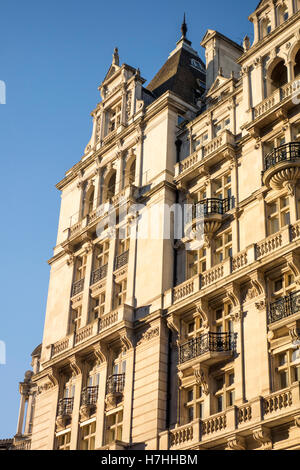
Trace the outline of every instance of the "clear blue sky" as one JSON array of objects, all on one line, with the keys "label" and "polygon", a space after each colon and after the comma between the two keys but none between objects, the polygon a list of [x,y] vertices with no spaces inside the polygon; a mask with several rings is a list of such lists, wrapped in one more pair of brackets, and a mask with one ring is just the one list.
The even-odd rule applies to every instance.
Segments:
[{"label": "clear blue sky", "polygon": [[47,261],[51,256],[55,241],[59,213],[60,195],[54,186],[69,168],[79,160],[90,137],[92,128],[90,113],[100,99],[97,89],[105,75],[110,64],[114,47],[119,46],[120,61],[139,68],[143,77],[150,80],[167,58],[180,36],[180,28],[184,9],[187,15],[188,37],[203,58],[200,42],[208,28],[218,30],[240,44],[246,33],[252,37],[252,26],[247,17],[257,6],[258,0],[204,1],[199,0],[173,1],[154,0],[144,3],[139,1],[55,0],[4,0],[1,5],[0,50],[0,79],[5,81],[7,88],[7,105],[0,105],[0,132],[2,229],[0,233],[1,259],[0,281],[1,289],[1,309],[0,340],[5,341],[7,349],[7,365],[0,365],[0,438],[12,437],[16,430],[19,403],[18,382],[23,379],[25,370],[30,368],[31,352],[41,342],[47,295],[49,272]]}]

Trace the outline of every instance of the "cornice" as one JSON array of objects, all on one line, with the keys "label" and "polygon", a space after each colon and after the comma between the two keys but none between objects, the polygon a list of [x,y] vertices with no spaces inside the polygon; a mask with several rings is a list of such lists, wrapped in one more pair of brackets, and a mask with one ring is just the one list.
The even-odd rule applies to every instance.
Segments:
[{"label": "cornice", "polygon": [[260,40],[255,44],[246,52],[239,58],[237,59],[237,63],[242,65],[245,61],[249,59],[252,55],[256,54],[259,49],[264,46],[270,43],[277,35],[281,34],[283,30],[288,29],[295,23],[299,20],[300,16],[300,11],[296,13],[285,22],[279,26],[274,29],[268,36]]}]

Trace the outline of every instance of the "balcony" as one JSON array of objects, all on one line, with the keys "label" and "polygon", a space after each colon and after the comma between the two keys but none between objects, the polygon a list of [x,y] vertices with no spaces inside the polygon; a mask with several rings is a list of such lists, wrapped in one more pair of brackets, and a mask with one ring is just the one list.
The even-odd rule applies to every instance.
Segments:
[{"label": "balcony", "polygon": [[221,226],[223,218],[228,211],[233,207],[232,199],[230,198],[221,199],[215,198],[210,198],[201,201],[193,205],[191,211],[187,213],[187,221],[185,225],[185,232],[188,238],[189,236],[189,232],[194,229],[195,225],[198,223],[204,222],[204,235],[210,241],[214,234]]},{"label": "balcony", "polygon": [[281,298],[274,302],[269,305],[268,314],[268,325],[278,321],[300,312],[300,290],[293,292],[288,295]]},{"label": "balcony", "polygon": [[179,346],[179,365],[182,365],[196,358],[199,358],[201,362],[205,362],[208,366],[216,362],[221,358],[222,360],[232,355],[233,349],[233,343],[234,341],[231,333],[218,333],[210,332],[191,339]]},{"label": "balcony", "polygon": [[92,285],[103,279],[107,276],[107,272],[108,266],[106,263],[105,265],[101,266],[97,269],[92,272],[91,279],[91,285]]},{"label": "balcony", "polygon": [[297,96],[300,89],[300,85],[298,80],[296,80],[288,83],[282,87],[275,90],[273,94],[265,99],[257,105],[252,109],[252,121],[246,126],[247,130],[254,129],[258,129],[264,127],[272,122],[278,118],[278,112],[280,113],[282,109],[283,116],[290,108],[294,107],[293,97]]},{"label": "balcony", "polygon": [[276,190],[280,190],[284,187],[290,184],[294,184],[300,175],[300,142],[292,142],[282,145],[275,149],[265,157],[264,164],[264,169],[262,175],[263,184]]},{"label": "balcony", "polygon": [[185,183],[199,175],[199,167],[206,164],[209,166],[215,165],[223,159],[225,150],[230,150],[234,153],[235,137],[229,130],[224,130],[221,134],[213,139],[208,143],[197,150],[192,154],[180,162],[175,165],[175,182],[178,183],[180,182]]},{"label": "balcony", "polygon": [[58,405],[56,423],[58,430],[62,430],[63,429],[70,423],[72,418],[73,404],[74,398],[63,398],[59,400]]},{"label": "balcony", "polygon": [[82,391],[81,395],[81,399],[80,414],[81,420],[85,420],[90,418],[89,417],[96,411],[96,405],[98,397],[98,386],[91,386],[89,387],[85,387]]},{"label": "balcony", "polygon": [[117,270],[126,265],[127,263],[128,265],[129,251],[128,249],[127,251],[126,251],[120,255],[116,257],[115,262],[115,270]]},{"label": "balcony", "polygon": [[84,278],[73,283],[71,293],[71,297],[72,297],[82,292],[84,288]]},{"label": "balcony", "polygon": [[107,407],[110,409],[115,407],[122,401],[125,383],[125,373],[121,374],[116,374],[112,375],[107,379],[106,388],[106,397],[105,399]]}]

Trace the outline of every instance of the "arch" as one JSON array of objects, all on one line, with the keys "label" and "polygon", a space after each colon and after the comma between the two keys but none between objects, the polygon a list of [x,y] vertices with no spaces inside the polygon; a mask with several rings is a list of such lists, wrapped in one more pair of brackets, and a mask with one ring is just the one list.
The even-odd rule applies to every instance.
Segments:
[{"label": "arch", "polygon": [[270,33],[272,29],[271,24],[271,22],[268,16],[266,16],[262,18],[259,23],[259,29],[260,39],[262,39],[266,37]]},{"label": "arch", "polygon": [[294,78],[299,77],[300,75],[300,45],[297,47],[299,47],[296,54],[295,53],[294,64]]},{"label": "arch", "polygon": [[115,169],[111,169],[106,176],[104,180],[103,203],[104,202],[105,203],[115,195],[116,185],[116,171]]},{"label": "arch", "polygon": [[280,57],[278,57],[269,65],[267,72],[267,95],[269,96],[276,90],[288,83],[288,70],[284,60]]},{"label": "arch", "polygon": [[278,26],[284,23],[289,17],[289,13],[287,5],[283,2],[283,3],[277,6],[276,10],[277,20],[277,24]]},{"label": "arch", "polygon": [[83,218],[87,216],[90,212],[92,212],[94,204],[94,200],[95,188],[93,183],[89,183],[85,189],[84,192],[83,196],[82,209],[82,216]]}]

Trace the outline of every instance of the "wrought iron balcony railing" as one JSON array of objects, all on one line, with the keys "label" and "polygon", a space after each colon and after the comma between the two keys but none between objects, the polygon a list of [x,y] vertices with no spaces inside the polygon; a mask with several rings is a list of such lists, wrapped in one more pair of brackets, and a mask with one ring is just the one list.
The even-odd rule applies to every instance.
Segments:
[{"label": "wrought iron balcony railing", "polygon": [[216,198],[210,198],[208,199],[202,200],[197,203],[193,206],[193,212],[192,214],[194,219],[201,216],[206,216],[214,214],[224,215],[227,212],[232,208],[232,202],[231,198],[220,199]]},{"label": "wrought iron balcony railing", "polygon": [[129,254],[129,250],[126,251],[117,257],[116,256],[115,263],[115,270],[119,269],[120,268],[128,263]]},{"label": "wrought iron balcony railing", "polygon": [[292,142],[290,143],[284,144],[279,147],[274,149],[272,152],[265,156],[264,163],[264,169],[263,173],[272,167],[279,163],[286,162],[294,162],[300,159],[300,142]]},{"label": "wrought iron balcony railing", "polygon": [[84,278],[73,283],[72,288],[71,296],[77,295],[78,294],[83,291],[84,285]]},{"label": "wrought iron balcony railing", "polygon": [[281,298],[274,302],[269,305],[268,314],[268,323],[270,324],[299,312],[300,310],[300,290],[293,292],[288,295]]},{"label": "wrought iron balcony railing", "polygon": [[59,400],[58,405],[57,415],[59,416],[70,415],[72,414],[74,398],[63,398]]},{"label": "wrought iron balcony railing", "polygon": [[112,393],[121,393],[124,391],[125,379],[125,373],[121,374],[115,374],[110,376],[107,380],[106,388],[106,392],[107,394]]},{"label": "wrought iron balcony railing", "polygon": [[83,388],[81,395],[81,405],[94,405],[97,403],[98,393],[98,386],[91,386]]},{"label": "wrought iron balcony railing", "polygon": [[232,333],[219,333],[209,332],[198,337],[190,339],[185,343],[180,346],[179,351],[179,364],[181,364],[200,356],[208,352],[228,352],[232,351],[233,347],[233,342]]},{"label": "wrought iron balcony railing", "polygon": [[102,266],[92,272],[91,279],[91,286],[100,280],[104,279],[107,275],[107,271],[108,265],[106,264]]}]

